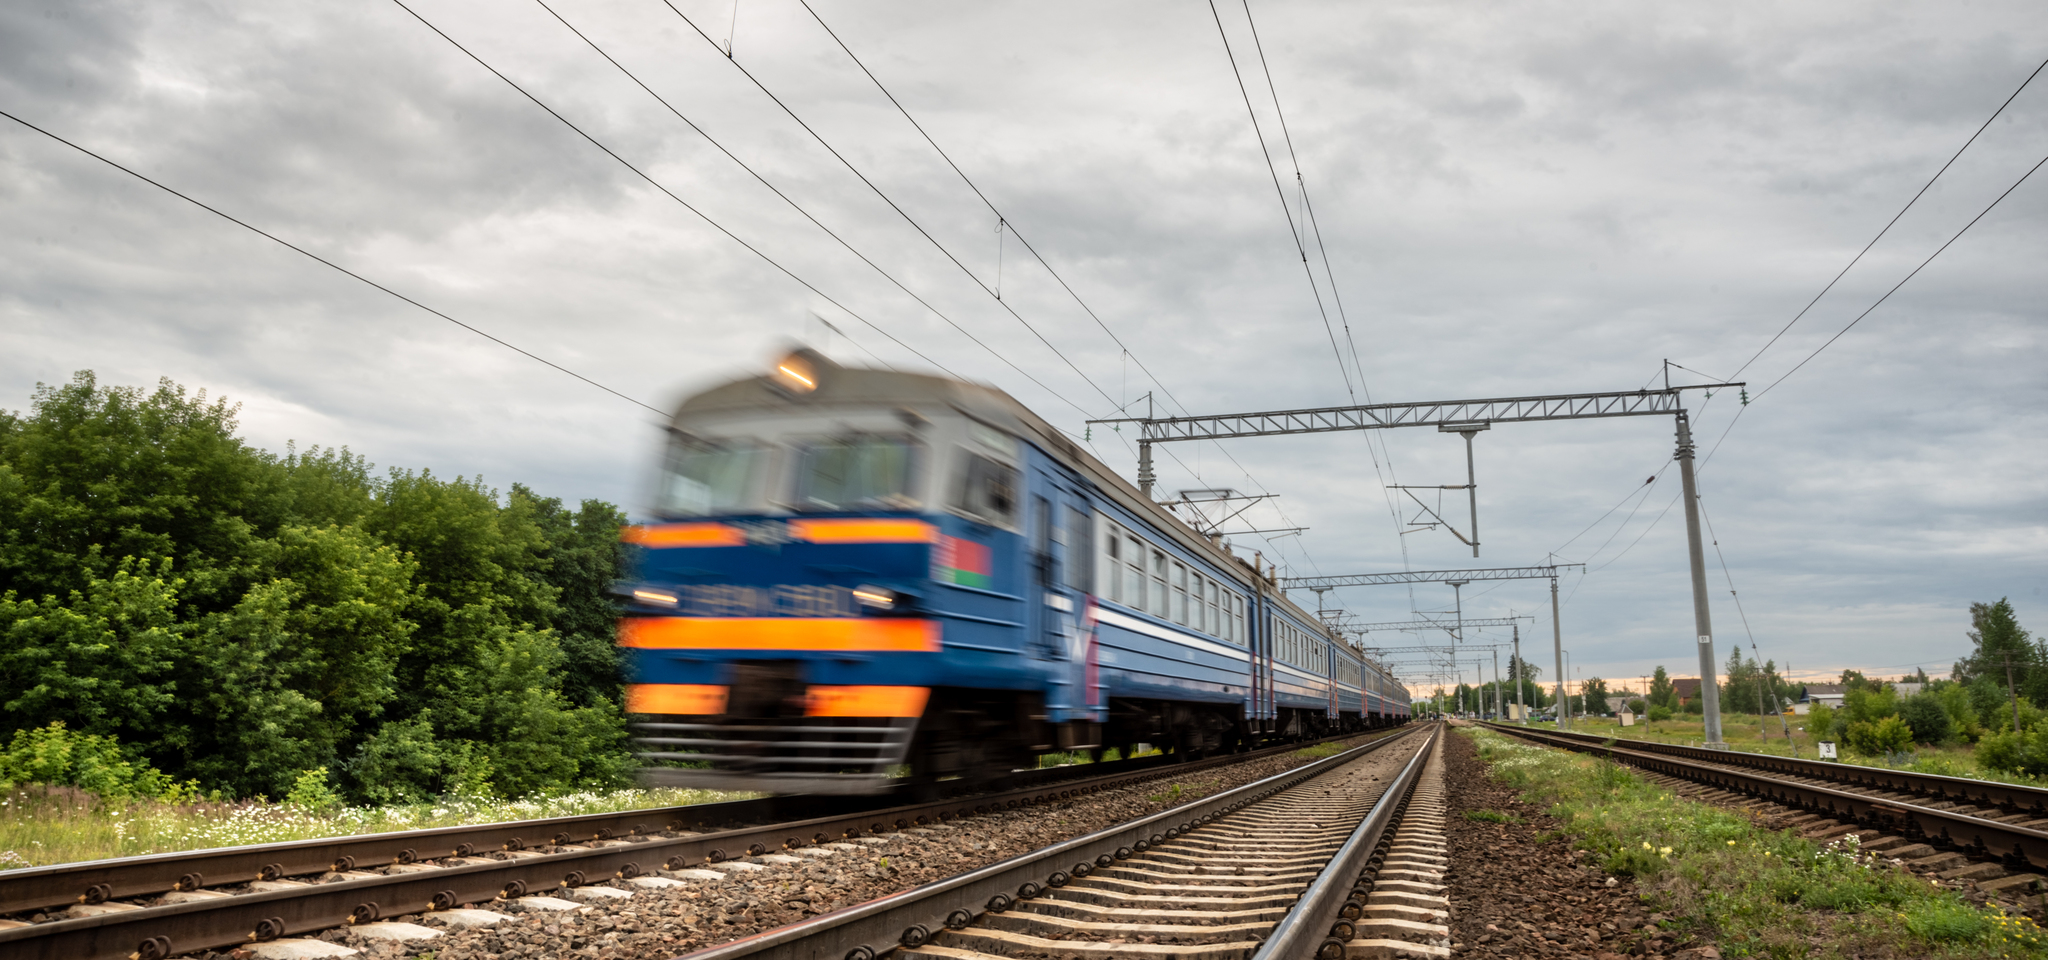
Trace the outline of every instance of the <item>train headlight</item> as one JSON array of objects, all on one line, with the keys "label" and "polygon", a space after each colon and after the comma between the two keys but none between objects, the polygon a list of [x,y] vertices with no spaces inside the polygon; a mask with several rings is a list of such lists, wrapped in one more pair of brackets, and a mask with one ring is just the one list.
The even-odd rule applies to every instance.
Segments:
[{"label": "train headlight", "polygon": [[778,360],[772,378],[779,387],[793,395],[804,395],[817,390],[819,376],[818,365],[814,360],[815,354],[807,350],[796,350]]},{"label": "train headlight", "polygon": [[899,596],[895,591],[880,587],[864,584],[853,589],[852,595],[863,606],[883,611],[892,610],[897,604]]},{"label": "train headlight", "polygon": [[645,588],[635,588],[632,592],[632,597],[637,601],[653,605],[673,607],[677,605],[678,599],[675,594],[660,590]]}]

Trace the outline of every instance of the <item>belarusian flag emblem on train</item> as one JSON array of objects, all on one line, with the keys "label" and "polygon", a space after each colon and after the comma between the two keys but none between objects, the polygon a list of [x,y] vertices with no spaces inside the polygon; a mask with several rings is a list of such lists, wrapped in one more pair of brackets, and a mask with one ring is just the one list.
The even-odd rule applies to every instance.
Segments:
[{"label": "belarusian flag emblem on train", "polygon": [[993,587],[991,551],[987,545],[950,536],[941,536],[935,553],[934,572],[935,579],[960,585],[986,589]]}]

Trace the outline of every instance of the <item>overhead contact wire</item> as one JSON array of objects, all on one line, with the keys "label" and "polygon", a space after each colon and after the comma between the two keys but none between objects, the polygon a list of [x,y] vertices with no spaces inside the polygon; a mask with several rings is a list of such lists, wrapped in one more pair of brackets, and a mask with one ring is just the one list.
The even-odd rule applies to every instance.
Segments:
[{"label": "overhead contact wire", "polygon": [[2048,65],[2048,58],[2044,60],[2000,106],[1915,194],[1907,203],[1839,273],[1791,320],[1730,377],[1738,376],[1774,344],[1835,286],[1917,202],[1969,147],[2005,110]]},{"label": "overhead contact wire", "polygon": [[[1122,340],[1016,227],[1015,221],[994,205],[987,195],[916,119],[880,79],[806,0],[798,0],[824,31],[971,190],[1025,248],[1119,348],[1125,356],[1129,357],[1163,394],[1166,400],[1186,414],[1191,411],[1154,372]],[[1265,493],[1265,488],[1220,441],[1209,441],[1255,486]],[[1185,469],[1188,465],[1167,448],[1168,456]],[[1294,524],[1282,508],[1274,506],[1288,526]],[[1190,473],[1199,477],[1199,473],[1189,468]],[[763,86],[755,79],[756,87]]]},{"label": "overhead contact wire", "polygon": [[422,16],[401,0],[391,1],[468,57],[638,177],[694,214],[706,223],[802,286],[926,362],[956,377],[947,367],[916,349],[821,290],[707,215],[585,131]]},{"label": "overhead contact wire", "polygon": [[[1116,400],[1097,384],[1034,326],[1026,320],[979,277],[883,191],[749,71],[735,59],[728,56],[726,60],[760,90],[874,193],[986,293],[1112,406],[1116,405]],[[717,43],[669,0],[661,1],[715,49]]]},{"label": "overhead contact wire", "polygon": [[543,0],[535,0],[539,5],[599,55],[676,117],[801,215],[903,292],[963,335],[1054,397],[1086,415],[1087,411],[991,347],[908,287],[814,216],[679,110]]}]

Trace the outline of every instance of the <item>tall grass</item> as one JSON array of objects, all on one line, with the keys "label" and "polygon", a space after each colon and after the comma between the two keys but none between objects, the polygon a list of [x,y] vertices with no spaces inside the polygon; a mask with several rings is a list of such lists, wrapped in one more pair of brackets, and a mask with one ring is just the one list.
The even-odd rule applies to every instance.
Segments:
[{"label": "tall grass", "polygon": [[0,794],[0,869],[272,842],[663,807],[749,798],[755,794],[679,789],[593,791],[519,800],[460,798],[406,806],[314,808],[258,801],[172,804],[158,801],[111,801],[72,787],[19,787]]},{"label": "tall grass", "polygon": [[1972,905],[1955,892],[1928,884],[1881,855],[1862,851],[1854,839],[1821,845],[1786,831],[1763,830],[1741,812],[1681,801],[1610,761],[1533,745],[1485,730],[1460,729],[1473,738],[1493,774],[1564,823],[1560,832],[1610,874],[1635,878],[1644,894],[1671,918],[1665,924],[1717,944],[1727,957],[1785,957],[1881,955],[1964,957],[2048,957],[2048,935],[2028,919]]}]

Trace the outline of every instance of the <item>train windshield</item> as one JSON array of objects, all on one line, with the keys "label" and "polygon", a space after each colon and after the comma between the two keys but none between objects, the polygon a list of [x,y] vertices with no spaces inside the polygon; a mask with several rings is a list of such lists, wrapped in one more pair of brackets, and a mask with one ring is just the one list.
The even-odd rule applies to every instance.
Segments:
[{"label": "train windshield", "polygon": [[747,442],[713,443],[678,437],[670,447],[656,506],[657,512],[671,516],[697,516],[743,512],[752,504],[766,450],[762,445]]},{"label": "train windshield", "polygon": [[867,508],[911,509],[919,505],[911,487],[917,445],[905,437],[859,436],[810,442],[802,447],[797,479],[797,508],[815,510],[842,510]]}]

